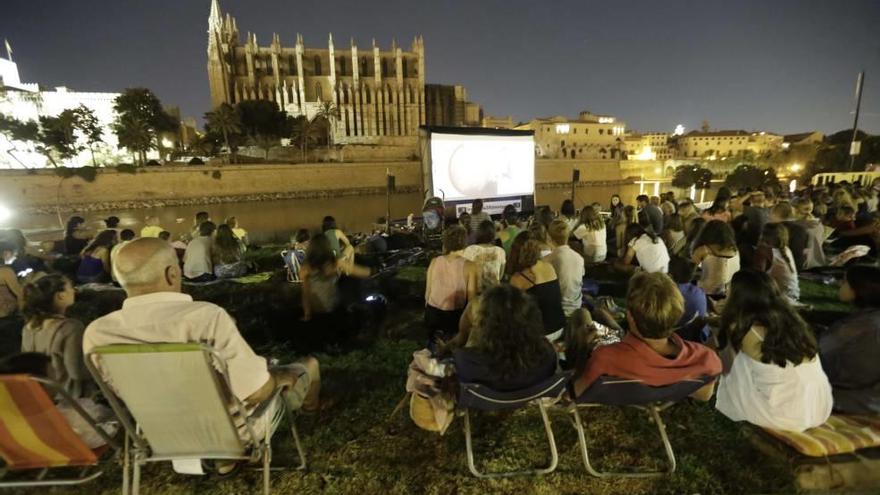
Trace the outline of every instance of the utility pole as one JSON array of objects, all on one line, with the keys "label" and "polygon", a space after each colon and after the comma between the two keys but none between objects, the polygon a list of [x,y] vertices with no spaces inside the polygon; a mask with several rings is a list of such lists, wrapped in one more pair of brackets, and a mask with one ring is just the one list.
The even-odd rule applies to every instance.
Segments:
[{"label": "utility pole", "polygon": [[851,141],[849,171],[853,171],[855,158],[859,153],[860,144],[857,140],[858,134],[858,124],[864,79],[865,73],[863,69],[859,74],[857,81],[856,94],[856,105],[853,128],[853,133]]}]

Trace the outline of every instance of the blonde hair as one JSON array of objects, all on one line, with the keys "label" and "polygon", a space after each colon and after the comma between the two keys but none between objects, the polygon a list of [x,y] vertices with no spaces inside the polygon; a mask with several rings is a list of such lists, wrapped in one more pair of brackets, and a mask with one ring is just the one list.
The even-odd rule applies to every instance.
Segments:
[{"label": "blonde hair", "polygon": [[581,210],[578,223],[578,226],[583,225],[590,231],[603,230],[605,226],[600,214],[595,208],[590,207],[586,207]]},{"label": "blonde hair", "polygon": [[557,246],[566,245],[569,235],[569,229],[568,224],[563,220],[557,217],[550,225],[548,232],[549,237]]},{"label": "blonde hair", "polygon": [[684,303],[682,295],[674,281],[668,275],[661,273],[655,273],[639,272],[630,279],[626,303],[627,310],[634,321],[639,334],[646,338],[664,338],[671,334],[684,313]]}]

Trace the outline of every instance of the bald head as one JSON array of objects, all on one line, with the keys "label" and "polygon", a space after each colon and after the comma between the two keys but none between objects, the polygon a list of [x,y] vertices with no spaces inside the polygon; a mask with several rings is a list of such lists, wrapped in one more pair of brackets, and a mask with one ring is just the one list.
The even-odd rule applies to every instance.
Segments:
[{"label": "bald head", "polygon": [[168,242],[157,238],[141,238],[130,242],[120,248],[113,261],[113,270],[116,278],[129,295],[167,291],[180,292],[181,275],[177,255]]}]

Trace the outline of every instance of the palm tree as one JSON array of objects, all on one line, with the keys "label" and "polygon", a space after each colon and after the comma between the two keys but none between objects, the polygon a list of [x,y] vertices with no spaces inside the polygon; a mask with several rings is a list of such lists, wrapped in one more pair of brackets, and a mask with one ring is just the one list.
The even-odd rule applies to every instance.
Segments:
[{"label": "palm tree", "polygon": [[241,120],[239,112],[234,107],[224,102],[212,111],[205,114],[207,125],[210,129],[221,133],[228,151],[233,162],[235,162],[235,156],[231,147],[229,138],[230,134],[237,134],[241,132]]},{"label": "palm tree", "polygon": [[309,143],[315,141],[320,130],[316,125],[314,121],[310,121],[306,116],[301,116],[294,120],[291,137],[295,141],[301,150],[302,161],[305,161],[307,151]]},{"label": "palm tree", "polygon": [[315,117],[321,117],[327,120],[328,124],[327,133],[327,147],[330,148],[331,144],[334,144],[335,138],[335,124],[340,115],[339,108],[330,101],[322,101]]}]

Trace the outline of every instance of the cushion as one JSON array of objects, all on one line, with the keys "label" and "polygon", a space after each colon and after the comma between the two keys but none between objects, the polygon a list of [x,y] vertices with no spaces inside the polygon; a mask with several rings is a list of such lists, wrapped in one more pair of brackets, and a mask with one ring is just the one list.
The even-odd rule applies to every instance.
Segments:
[{"label": "cushion", "polygon": [[803,455],[814,457],[821,457],[839,454],[851,453],[860,449],[880,446],[880,416],[866,416],[832,415],[823,425],[800,432],[764,429],[767,433],[790,446]]}]

